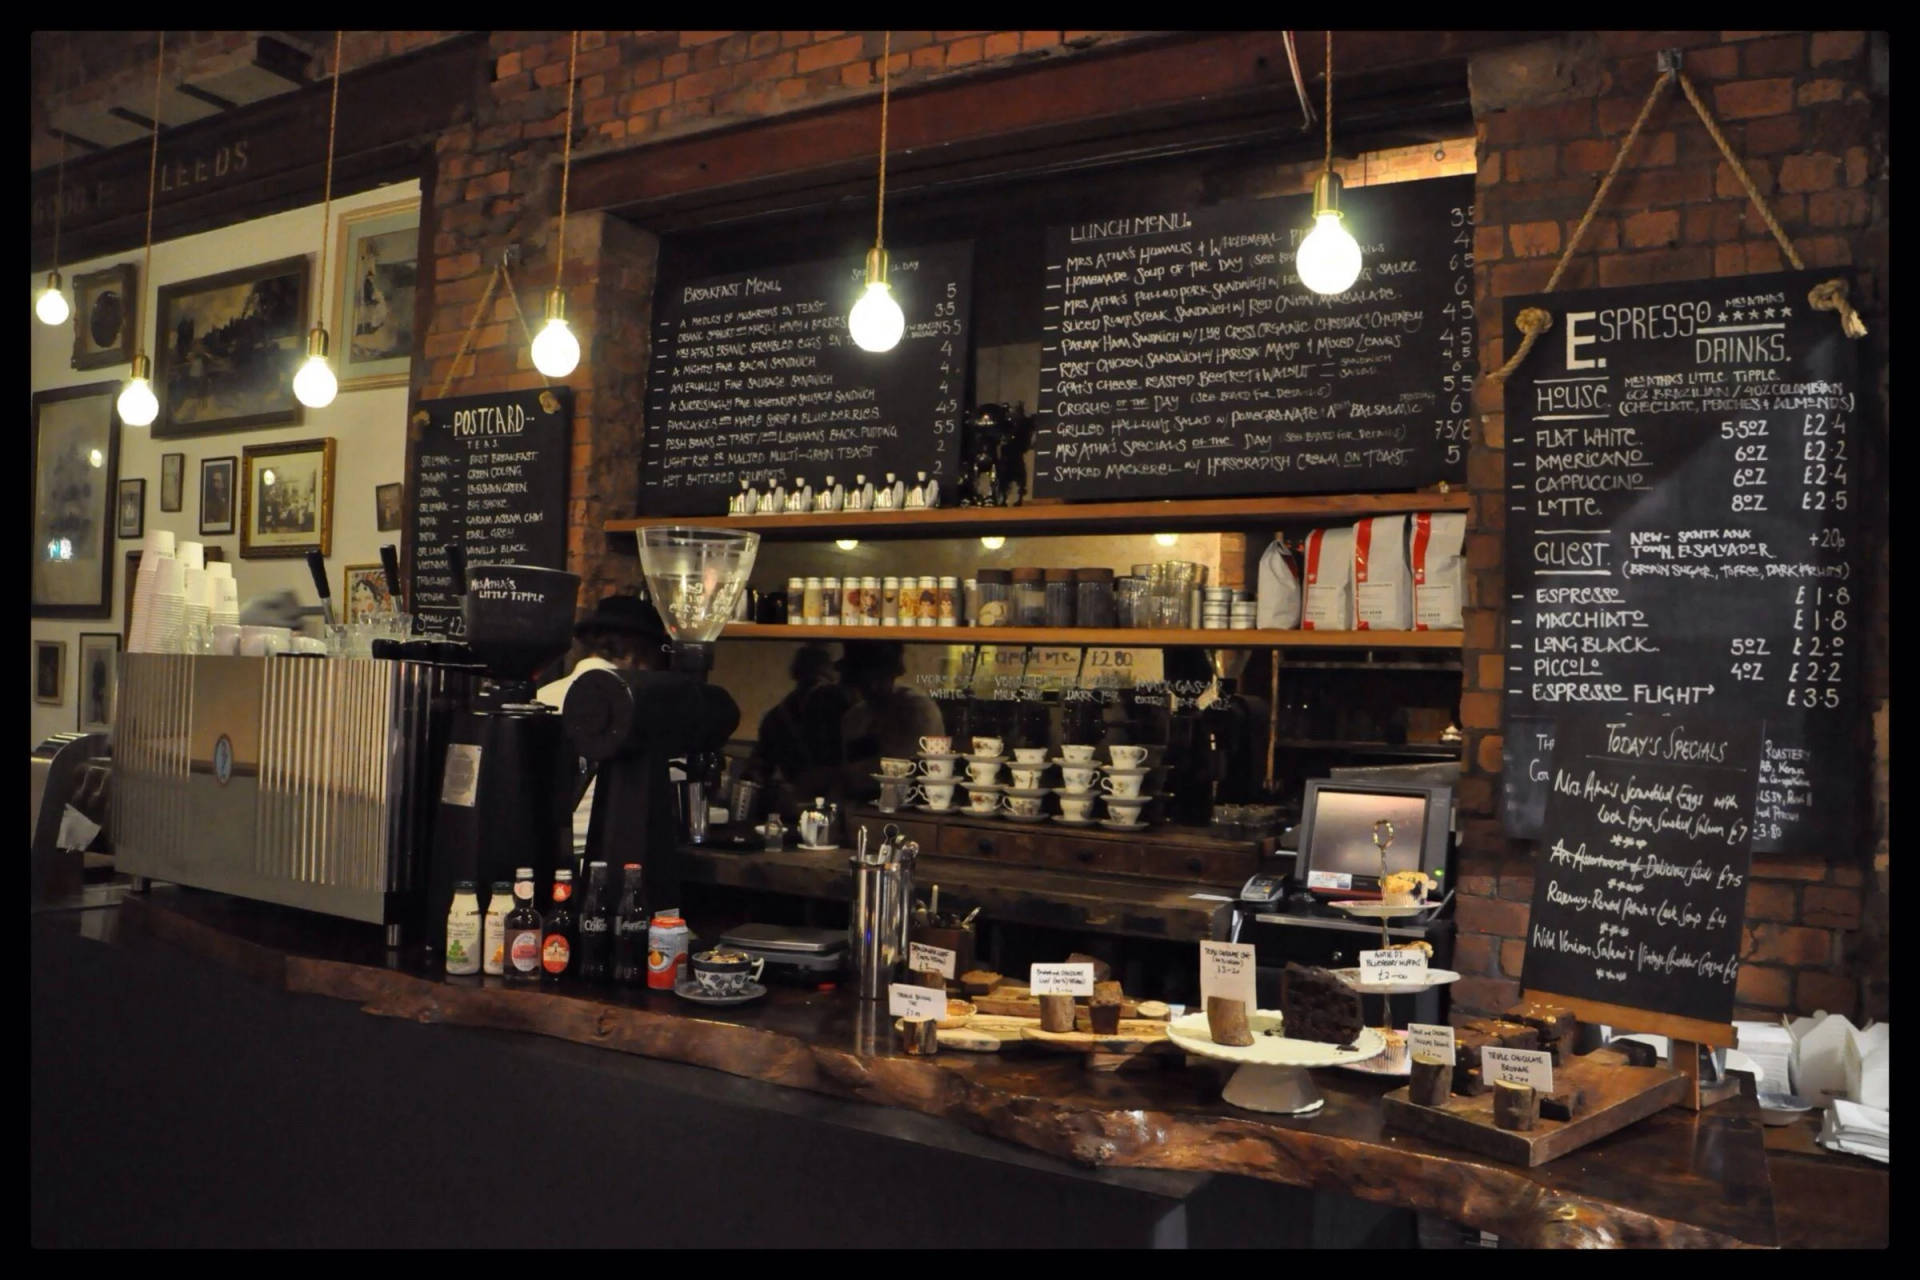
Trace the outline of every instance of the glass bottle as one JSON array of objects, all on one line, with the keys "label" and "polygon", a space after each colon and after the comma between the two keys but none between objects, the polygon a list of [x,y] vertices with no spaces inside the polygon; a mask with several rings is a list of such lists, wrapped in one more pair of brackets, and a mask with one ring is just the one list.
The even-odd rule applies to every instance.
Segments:
[{"label": "glass bottle", "polygon": [[625,863],[622,869],[622,895],[614,921],[612,955],[612,978],[618,984],[636,986],[644,984],[650,919],[646,906],[641,864]]},{"label": "glass bottle", "polygon": [[483,934],[476,882],[463,880],[455,883],[447,921],[445,956],[445,971],[451,975],[467,975],[480,973]]},{"label": "glass bottle", "polygon": [[541,948],[541,970],[548,980],[557,980],[575,977],[578,972],[578,926],[573,902],[573,875],[569,869],[555,870],[550,910],[544,917]]},{"label": "glass bottle", "polygon": [[579,923],[580,941],[579,971],[582,978],[589,981],[606,981],[609,976],[611,957],[611,933],[613,905],[609,895],[608,868],[606,862],[597,860],[589,863],[587,889],[581,904]]},{"label": "glass bottle", "polygon": [[483,924],[483,973],[490,975],[503,975],[505,971],[506,941],[506,919],[512,908],[512,885],[505,881],[495,881],[491,886],[486,913]]},{"label": "glass bottle", "polygon": [[516,868],[513,889],[515,904],[505,921],[506,937],[506,977],[520,981],[537,981],[541,973],[542,918],[534,902],[535,893],[534,874],[532,867]]}]

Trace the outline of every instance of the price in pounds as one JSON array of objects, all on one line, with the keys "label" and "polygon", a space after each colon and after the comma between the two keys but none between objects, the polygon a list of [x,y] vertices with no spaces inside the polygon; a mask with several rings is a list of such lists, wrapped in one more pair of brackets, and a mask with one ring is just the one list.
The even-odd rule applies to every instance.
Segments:
[{"label": "price in pounds", "polygon": [[1837,688],[1829,686],[1824,688],[1788,688],[1786,696],[1786,705],[1795,708],[1812,710],[1817,709],[1837,709],[1840,705],[1840,693]]}]

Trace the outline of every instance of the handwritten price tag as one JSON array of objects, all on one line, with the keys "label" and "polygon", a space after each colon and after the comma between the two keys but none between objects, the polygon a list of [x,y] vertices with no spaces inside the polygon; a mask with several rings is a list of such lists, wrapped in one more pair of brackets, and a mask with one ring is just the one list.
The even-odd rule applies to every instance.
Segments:
[{"label": "handwritten price tag", "polygon": [[1425,952],[1420,947],[1401,950],[1368,950],[1359,953],[1361,979],[1363,983],[1376,984],[1425,982],[1428,968]]},{"label": "handwritten price tag", "polygon": [[1092,964],[1036,964],[1030,967],[1029,990],[1035,995],[1049,994],[1092,995],[1094,987],[1094,972]]},{"label": "handwritten price tag", "polygon": [[937,947],[913,941],[909,950],[909,969],[915,971],[936,970],[949,979],[954,978],[957,954],[954,950]]},{"label": "handwritten price tag", "polygon": [[1200,945],[1200,982],[1202,1007],[1210,996],[1242,1001],[1248,1010],[1256,1008],[1256,985],[1255,952],[1252,944],[1202,941]]},{"label": "handwritten price tag", "polygon": [[1540,1051],[1492,1047],[1481,1048],[1483,1080],[1489,1084],[1499,1081],[1529,1085],[1544,1094],[1553,1091],[1551,1054]]},{"label": "handwritten price tag", "polygon": [[897,1017],[923,1017],[942,1018],[946,1015],[947,999],[945,992],[927,988],[896,984],[889,984],[889,1013]]},{"label": "handwritten price tag", "polygon": [[1408,1023],[1407,1030],[1410,1054],[1441,1059],[1450,1065],[1457,1064],[1457,1055],[1454,1031],[1452,1026]]}]

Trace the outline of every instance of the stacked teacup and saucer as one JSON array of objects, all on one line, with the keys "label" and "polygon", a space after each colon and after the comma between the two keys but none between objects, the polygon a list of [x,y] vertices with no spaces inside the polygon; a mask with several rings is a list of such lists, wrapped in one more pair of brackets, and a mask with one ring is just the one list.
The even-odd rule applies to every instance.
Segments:
[{"label": "stacked teacup and saucer", "polygon": [[918,755],[919,779],[917,790],[921,800],[920,809],[934,813],[957,812],[956,795],[959,785],[957,768],[965,756],[954,752],[952,738],[946,735],[922,736],[919,740],[920,751]]},{"label": "stacked teacup and saucer", "polygon": [[1073,827],[1095,824],[1094,809],[1101,796],[1099,788],[1100,768],[1094,758],[1096,747],[1085,744],[1062,744],[1061,755],[1052,761],[1059,769],[1061,785],[1054,789],[1060,808],[1059,822]]}]

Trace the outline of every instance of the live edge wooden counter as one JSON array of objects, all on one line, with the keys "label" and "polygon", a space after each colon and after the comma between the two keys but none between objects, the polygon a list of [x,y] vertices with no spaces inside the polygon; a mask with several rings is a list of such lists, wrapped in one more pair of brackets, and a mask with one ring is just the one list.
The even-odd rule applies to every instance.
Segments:
[{"label": "live edge wooden counter", "polygon": [[1295,1119],[1239,1111],[1220,1101],[1221,1076],[1208,1066],[1088,1073],[1077,1058],[951,1053],[912,1059],[895,1052],[885,1009],[836,994],[776,989],[765,1000],[732,1010],[697,1007],[667,994],[587,987],[558,991],[507,985],[498,979],[452,979],[426,971],[416,949],[385,953],[367,931],[206,894],[170,892],[125,901],[119,937],[154,939],[216,959],[287,991],[352,1000],[374,1015],[537,1034],[932,1115],[1061,1158],[1089,1165],[1240,1174],[1405,1206],[1536,1247],[1768,1247],[1776,1243],[1772,1196],[1760,1128],[1744,1098],[1698,1114],[1669,1110],[1553,1163],[1533,1170],[1504,1166],[1383,1129],[1379,1098],[1392,1084],[1328,1071],[1315,1074],[1328,1102],[1319,1114]]}]

